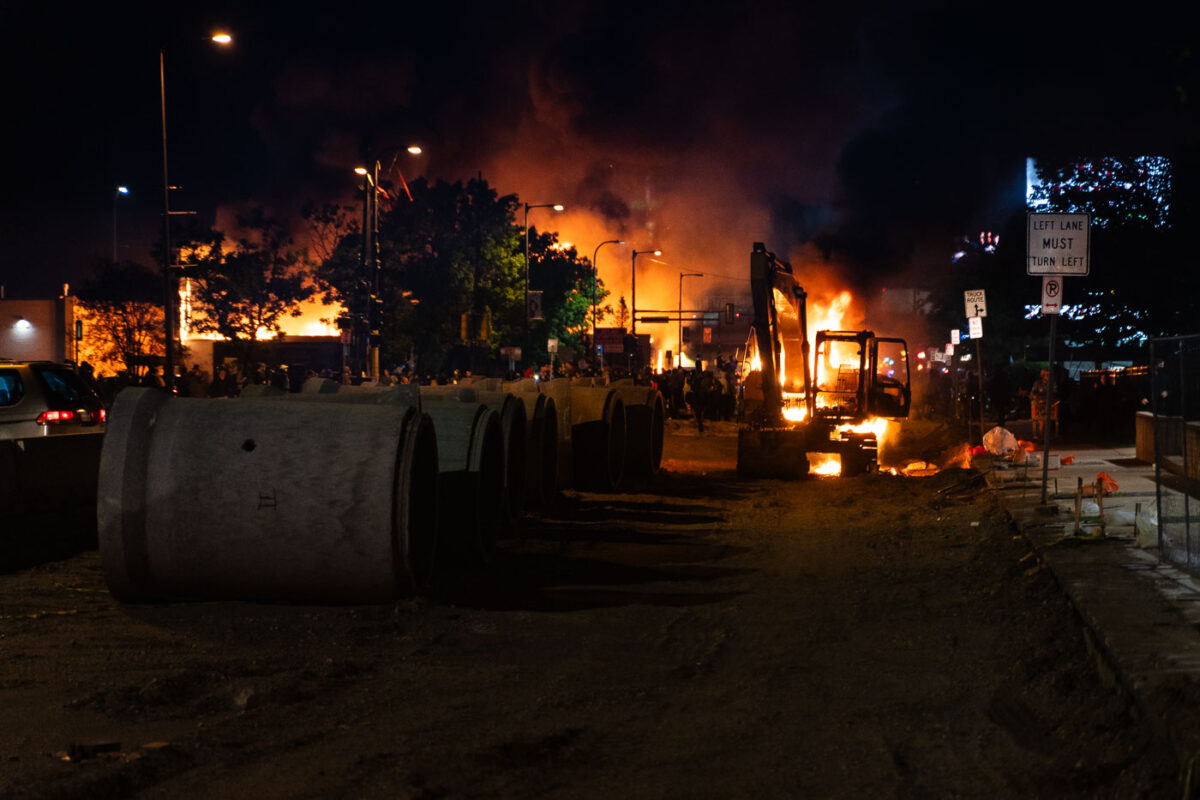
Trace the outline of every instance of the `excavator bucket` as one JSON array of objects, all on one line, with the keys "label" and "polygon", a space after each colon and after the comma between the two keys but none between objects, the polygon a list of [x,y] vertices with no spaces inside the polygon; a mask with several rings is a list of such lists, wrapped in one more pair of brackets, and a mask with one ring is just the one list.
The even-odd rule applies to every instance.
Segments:
[{"label": "excavator bucket", "polygon": [[807,454],[807,437],[805,431],[775,428],[739,430],[738,439],[737,474],[740,479],[755,479],[766,478],[788,480],[795,480],[805,477],[810,469]]}]

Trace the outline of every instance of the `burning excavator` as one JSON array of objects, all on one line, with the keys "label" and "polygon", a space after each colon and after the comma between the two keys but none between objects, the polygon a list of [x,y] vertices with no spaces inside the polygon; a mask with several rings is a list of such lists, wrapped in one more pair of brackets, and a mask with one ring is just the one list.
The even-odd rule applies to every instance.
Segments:
[{"label": "burning excavator", "polygon": [[817,459],[823,454],[836,466],[833,456],[840,460],[840,475],[847,476],[876,470],[879,440],[888,420],[907,418],[911,399],[906,342],[902,339],[878,337],[871,331],[820,330],[815,333],[815,354],[810,349],[807,313],[807,293],[797,282],[790,265],[766,250],[764,243],[755,243],[751,257],[751,286],[755,317],[750,350],[756,351],[744,384],[743,425],[739,430],[737,470],[739,477],[798,479],[810,471],[810,453]]}]

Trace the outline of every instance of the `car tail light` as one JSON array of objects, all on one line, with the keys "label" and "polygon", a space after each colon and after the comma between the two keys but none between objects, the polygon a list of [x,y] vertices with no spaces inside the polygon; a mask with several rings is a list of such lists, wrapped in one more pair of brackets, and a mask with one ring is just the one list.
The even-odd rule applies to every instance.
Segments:
[{"label": "car tail light", "polygon": [[48,410],[43,412],[37,417],[36,422],[44,425],[57,423],[72,422],[75,418],[75,411]]},{"label": "car tail light", "polygon": [[102,407],[97,413],[99,423],[106,423],[106,410]]}]

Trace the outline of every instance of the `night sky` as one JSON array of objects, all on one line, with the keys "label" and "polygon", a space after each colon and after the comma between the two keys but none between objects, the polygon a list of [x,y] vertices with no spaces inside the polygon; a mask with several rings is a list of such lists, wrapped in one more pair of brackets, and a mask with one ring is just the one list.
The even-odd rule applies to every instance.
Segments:
[{"label": "night sky", "polygon": [[[132,14],[96,4],[77,11],[40,3],[9,3],[0,14],[9,39],[4,54],[8,103],[0,276],[9,297],[50,296],[111,253],[115,185],[127,184],[132,194],[116,200],[121,257],[148,261],[162,203],[157,50],[165,45],[167,118],[174,206],[226,227],[237,209],[258,203],[289,219],[306,200],[354,202],[355,167],[365,150],[419,142],[427,154],[400,162],[406,177],[466,179],[480,173],[499,190],[532,202],[565,202],[567,214],[536,223],[558,229],[587,256],[602,239],[621,237],[637,247],[660,246],[673,275],[677,267],[740,276],[752,240],[786,253],[812,240],[855,281],[867,284],[923,267],[951,252],[954,237],[1000,224],[1020,208],[1025,155],[1179,153],[1194,145],[1195,27],[1180,11],[1157,14],[1146,4],[1109,16],[1097,4],[1071,10],[869,6],[856,3],[539,3],[337,5],[163,4],[159,12]],[[236,37],[228,51],[207,42],[218,26]],[[602,263],[602,276],[617,285],[628,273]]]}]

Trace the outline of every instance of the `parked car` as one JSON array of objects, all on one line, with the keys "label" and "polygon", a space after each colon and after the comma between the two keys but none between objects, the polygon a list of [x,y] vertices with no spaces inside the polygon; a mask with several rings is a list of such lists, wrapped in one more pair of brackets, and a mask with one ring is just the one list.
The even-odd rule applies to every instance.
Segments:
[{"label": "parked car", "polygon": [[42,437],[101,434],[105,431],[106,411],[98,394],[70,366],[52,362],[22,362],[0,359],[0,440],[27,439]]}]

